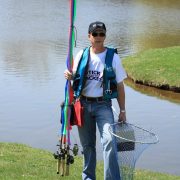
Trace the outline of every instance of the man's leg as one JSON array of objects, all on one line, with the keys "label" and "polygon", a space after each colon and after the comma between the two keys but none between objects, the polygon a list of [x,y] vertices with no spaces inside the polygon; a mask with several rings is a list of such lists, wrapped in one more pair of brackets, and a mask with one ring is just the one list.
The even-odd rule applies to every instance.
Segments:
[{"label": "man's leg", "polygon": [[120,180],[120,175],[118,163],[117,153],[115,144],[115,140],[112,136],[109,131],[110,124],[114,123],[114,118],[111,107],[111,102],[100,102],[96,108],[96,114],[95,118],[99,129],[101,138],[101,142],[103,146],[104,164],[104,179],[107,180]]},{"label": "man's leg", "polygon": [[83,148],[84,162],[84,166],[82,175],[82,179],[85,180],[94,180],[96,179],[95,175],[96,163],[96,148],[95,150],[96,142],[96,123],[92,116],[92,107],[91,103],[82,101],[82,102],[84,109],[84,123],[83,127],[79,127],[78,129],[79,133],[80,141]]}]

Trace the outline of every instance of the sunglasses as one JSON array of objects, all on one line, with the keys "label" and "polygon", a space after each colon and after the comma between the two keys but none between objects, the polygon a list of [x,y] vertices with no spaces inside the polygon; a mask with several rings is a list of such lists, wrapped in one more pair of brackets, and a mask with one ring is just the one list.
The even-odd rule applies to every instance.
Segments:
[{"label": "sunglasses", "polygon": [[101,36],[99,37],[104,37],[105,35],[106,34],[102,32],[100,33],[93,32],[92,35],[94,37]]}]

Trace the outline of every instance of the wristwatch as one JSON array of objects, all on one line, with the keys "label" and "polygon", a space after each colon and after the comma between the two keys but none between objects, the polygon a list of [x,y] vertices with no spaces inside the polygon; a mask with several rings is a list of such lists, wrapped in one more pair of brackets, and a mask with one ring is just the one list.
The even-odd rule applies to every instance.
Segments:
[{"label": "wristwatch", "polygon": [[125,113],[127,111],[125,110],[120,110],[120,112]]}]

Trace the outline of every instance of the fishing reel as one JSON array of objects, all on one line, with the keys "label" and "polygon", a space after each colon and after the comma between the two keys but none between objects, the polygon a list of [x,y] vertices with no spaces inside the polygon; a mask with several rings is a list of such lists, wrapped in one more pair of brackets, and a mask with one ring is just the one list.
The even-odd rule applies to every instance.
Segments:
[{"label": "fishing reel", "polygon": [[67,155],[67,162],[65,163],[69,164],[73,164],[74,162],[74,157],[71,155]]},{"label": "fishing reel", "polygon": [[[65,156],[67,153],[65,149],[59,148],[57,152],[53,154],[54,158],[59,160],[64,159],[65,159]],[[58,144],[57,146],[59,146]]]},{"label": "fishing reel", "polygon": [[[77,144],[74,144],[73,150],[72,148],[71,150],[69,146],[56,145],[58,146],[59,146],[59,147],[56,153],[53,154],[54,158],[57,159],[57,174],[59,174],[60,172],[61,176],[67,175],[65,176],[69,175],[69,165],[74,163],[74,155],[75,157],[78,153],[78,151],[79,149]],[[70,153],[71,152],[73,153]]]},{"label": "fishing reel", "polygon": [[[78,154],[79,149],[77,144],[74,144],[74,145],[73,149],[68,148],[70,147],[64,148],[60,147],[61,146],[60,145],[56,145],[58,146],[61,148],[59,148],[57,152],[53,154],[53,155],[55,159],[59,159],[63,158],[66,154],[69,154],[67,153],[69,150],[72,151],[73,155],[75,156],[79,155]],[[71,154],[72,157],[70,157],[71,160],[73,156]]]},{"label": "fishing reel", "polygon": [[72,150],[74,156],[76,156],[78,153],[79,149],[77,144],[74,144],[74,146]]}]

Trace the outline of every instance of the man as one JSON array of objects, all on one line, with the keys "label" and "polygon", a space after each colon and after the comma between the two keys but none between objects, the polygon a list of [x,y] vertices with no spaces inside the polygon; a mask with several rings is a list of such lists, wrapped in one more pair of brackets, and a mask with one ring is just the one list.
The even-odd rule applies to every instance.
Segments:
[{"label": "man", "polygon": [[[76,97],[80,97],[82,105],[84,108],[84,123],[83,127],[78,127],[79,135],[81,144],[82,144],[84,156],[84,167],[82,175],[82,179],[95,180],[96,178],[95,174],[96,164],[96,123],[100,133],[101,141],[103,146],[104,168],[104,180],[120,180],[120,176],[118,164],[117,160],[116,149],[115,143],[113,138],[109,132],[109,128],[110,124],[114,123],[114,119],[112,110],[111,105],[111,98],[114,98],[113,95],[117,96],[117,100],[120,108],[119,121],[126,121],[125,102],[125,94],[123,81],[126,77],[126,74],[122,66],[121,61],[118,54],[114,53],[113,49],[105,47],[104,43],[106,36],[106,28],[104,23],[96,21],[89,25],[88,36],[91,46],[83,51],[83,50],[78,53],[74,61],[73,74],[66,70],[64,73],[66,79],[73,80],[73,85],[74,93]],[[108,77],[110,73],[114,75],[114,80],[117,84],[113,91],[111,88],[111,82],[113,78],[107,79],[104,74]],[[106,62],[112,62],[108,67]],[[82,63],[85,63],[84,67],[83,67]],[[110,54],[108,59],[107,54]]]}]

